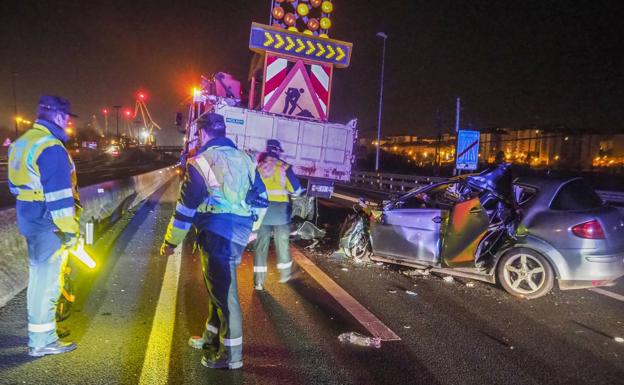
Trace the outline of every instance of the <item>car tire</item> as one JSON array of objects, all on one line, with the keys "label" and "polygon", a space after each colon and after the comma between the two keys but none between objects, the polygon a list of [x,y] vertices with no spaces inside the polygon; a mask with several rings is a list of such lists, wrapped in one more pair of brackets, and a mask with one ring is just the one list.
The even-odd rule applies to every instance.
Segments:
[{"label": "car tire", "polygon": [[526,248],[515,248],[506,252],[498,262],[496,271],[497,277],[497,281],[507,292],[516,297],[528,299],[534,299],[546,295],[553,288],[555,275],[553,270],[548,260],[536,251]]}]

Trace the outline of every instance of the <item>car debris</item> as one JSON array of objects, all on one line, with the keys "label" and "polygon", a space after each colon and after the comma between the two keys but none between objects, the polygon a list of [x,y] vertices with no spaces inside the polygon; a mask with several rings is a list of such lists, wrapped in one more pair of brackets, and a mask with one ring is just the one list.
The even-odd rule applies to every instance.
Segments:
[{"label": "car debris", "polygon": [[305,221],[300,225],[294,233],[295,237],[297,237],[303,240],[315,240],[323,238],[326,234],[325,230],[319,228],[311,222]]},{"label": "car debris", "polygon": [[412,296],[416,296],[419,295],[415,292],[408,290],[406,290],[405,293]]},{"label": "car debris", "polygon": [[349,269],[345,267],[341,268],[342,271],[349,271]]},{"label": "car debris", "polygon": [[475,286],[475,282],[473,281],[468,281],[470,282],[466,282],[465,286],[469,288],[474,288]]},{"label": "car debris", "polygon": [[392,294],[398,293],[397,292],[397,290],[391,289],[389,289],[388,292]]},{"label": "car debris", "polygon": [[622,343],[624,343],[624,338],[620,337],[614,337],[615,342]]},{"label": "car debris", "polygon": [[339,341],[343,343],[348,343],[359,346],[379,348],[381,347],[381,339],[377,337],[369,337],[356,332],[347,332],[349,333],[344,333],[338,336]]},{"label": "car debris", "polygon": [[445,282],[450,283],[454,282],[454,280],[453,276],[444,276],[443,279]]}]

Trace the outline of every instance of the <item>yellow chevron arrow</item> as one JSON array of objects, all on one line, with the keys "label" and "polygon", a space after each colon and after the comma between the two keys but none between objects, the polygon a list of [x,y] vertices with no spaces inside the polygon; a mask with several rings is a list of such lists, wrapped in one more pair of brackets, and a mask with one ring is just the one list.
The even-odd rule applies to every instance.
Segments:
[{"label": "yellow chevron arrow", "polygon": [[317,42],[317,46],[319,50],[318,51],[316,55],[317,57],[321,57],[325,52],[325,50],[322,44]]},{"label": "yellow chevron arrow", "polygon": [[305,46],[301,39],[297,38],[296,41],[298,45],[298,47],[294,50],[298,53],[300,53],[305,47]]},{"label": "yellow chevron arrow", "polygon": [[278,41],[278,43],[276,43],[274,47],[277,48],[279,48],[284,45],[284,39],[278,34],[275,35],[275,36]]},{"label": "yellow chevron arrow", "polygon": [[306,55],[309,55],[315,51],[315,47],[313,43],[309,40],[307,42],[309,48],[306,52]]},{"label": "yellow chevron arrow", "polygon": [[286,51],[290,51],[295,45],[295,44],[291,37],[290,36],[286,36],[286,39],[288,42],[287,46],[285,48]]},{"label": "yellow chevron arrow", "polygon": [[340,61],[341,59],[345,57],[345,53],[340,46],[337,46],[336,49],[338,53],[337,57],[336,55],[336,60]]},{"label": "yellow chevron arrow", "polygon": [[335,52],[332,46],[330,45],[326,45],[327,49],[329,52],[326,56],[327,60],[328,59],[332,58],[335,54]]},{"label": "yellow chevron arrow", "polygon": [[265,47],[269,47],[274,41],[274,39],[272,37],[269,32],[265,32],[265,39],[266,37],[264,44]]}]

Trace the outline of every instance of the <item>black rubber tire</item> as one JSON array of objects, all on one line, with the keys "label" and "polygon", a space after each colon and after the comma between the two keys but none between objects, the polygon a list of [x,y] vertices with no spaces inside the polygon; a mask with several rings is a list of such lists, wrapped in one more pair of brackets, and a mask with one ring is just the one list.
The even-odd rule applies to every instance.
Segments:
[{"label": "black rubber tire", "polygon": [[[513,248],[505,253],[498,263],[496,270],[496,275],[497,281],[505,291],[516,297],[528,299],[533,299],[541,297],[550,292],[554,285],[555,275],[552,267],[548,260],[539,253],[529,248]],[[515,263],[520,259],[520,266],[522,266],[522,256],[524,256],[532,271],[537,271],[541,268],[543,272],[532,273],[529,277],[522,277],[522,267],[518,268]],[[542,274],[537,283],[533,278],[533,274]],[[516,269],[519,273],[509,270]],[[528,280],[532,280],[533,284],[532,286]]]}]

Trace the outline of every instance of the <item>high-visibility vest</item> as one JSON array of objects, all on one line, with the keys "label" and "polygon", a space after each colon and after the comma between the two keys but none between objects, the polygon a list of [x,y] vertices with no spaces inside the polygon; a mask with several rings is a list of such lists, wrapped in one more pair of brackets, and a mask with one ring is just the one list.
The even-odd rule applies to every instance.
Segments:
[{"label": "high-visibility vest", "polygon": [[266,162],[258,167],[259,173],[266,187],[269,202],[289,202],[289,193],[293,193],[293,188],[286,175],[287,165],[283,162],[279,160],[273,164]]},{"label": "high-visibility vest", "polygon": [[197,169],[204,180],[208,193],[208,197],[205,202],[198,207],[197,213],[229,213],[241,216],[252,216],[252,208],[244,201],[255,178],[255,165],[251,158],[244,152],[229,146],[213,146],[189,159],[189,164]]},{"label": "high-visibility vest", "polygon": [[[57,138],[43,125],[35,123],[32,128],[20,137],[10,146],[8,160],[8,174],[10,185],[10,190],[17,200],[27,202],[51,202],[72,197],[78,202],[77,181],[74,164],[68,152],[67,154],[68,164],[65,166],[71,169],[71,185],[62,190],[45,193],[41,182],[41,175],[38,163],[38,159],[44,150],[53,146],[60,146],[65,149],[63,143]],[[52,217],[55,223],[63,232],[74,233],[78,231],[77,220],[77,211],[75,207],[68,207],[67,209],[51,210]]]}]

